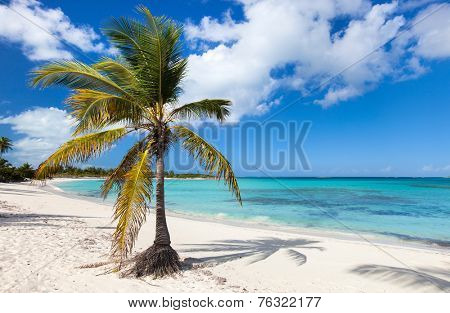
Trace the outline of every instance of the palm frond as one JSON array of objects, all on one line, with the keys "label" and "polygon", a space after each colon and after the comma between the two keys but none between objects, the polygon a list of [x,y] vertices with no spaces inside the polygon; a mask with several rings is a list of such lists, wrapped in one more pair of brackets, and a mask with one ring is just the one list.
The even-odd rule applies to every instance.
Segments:
[{"label": "palm frond", "polygon": [[220,152],[198,135],[191,130],[183,126],[173,126],[176,136],[182,140],[182,145],[199,163],[210,175],[214,175],[218,179],[223,179],[225,183],[241,205],[242,203],[238,183],[231,166],[229,162]]},{"label": "palm frond", "polygon": [[121,17],[117,18],[112,18],[108,24],[102,29],[103,33],[108,37],[110,42],[120,51],[120,55],[134,68],[142,66],[143,63],[148,65],[149,57],[146,51],[146,47],[141,44],[145,43],[140,38],[145,38],[148,33],[148,31],[142,23],[130,18]]},{"label": "palm frond", "polygon": [[159,64],[158,55],[153,52],[156,50],[155,43],[155,35],[149,27],[140,22],[133,19],[121,17],[113,19],[103,31],[108,36],[114,47],[118,49],[123,57],[133,70],[135,79],[139,82],[137,90],[144,94],[148,104],[152,106],[159,102],[159,78],[155,76],[155,72],[158,72]]},{"label": "palm frond", "polygon": [[56,171],[62,166],[66,166],[73,163],[79,162],[83,162],[93,157],[99,156],[104,151],[109,148],[119,139],[127,134],[126,128],[117,128],[96,133],[85,135],[71,140],[60,146],[57,151],[52,154],[49,158],[40,165],[36,173],[36,179],[44,179]]},{"label": "palm frond", "polygon": [[116,229],[113,235],[112,253],[122,260],[128,256],[131,252],[141,226],[145,222],[148,209],[148,205],[151,199],[152,185],[152,179],[151,164],[149,156],[149,150],[138,153],[137,161],[131,169],[125,174],[124,181],[114,208],[115,210],[113,218],[118,221]]},{"label": "palm frond", "polygon": [[140,152],[144,152],[146,147],[150,147],[152,143],[146,143],[147,138],[137,142],[137,143],[131,147],[120,163],[113,172],[104,182],[101,187],[102,191],[102,197],[106,198],[109,193],[113,188],[118,191],[119,191],[122,186],[124,182],[126,173],[129,172],[136,162]]},{"label": "palm frond", "polygon": [[9,138],[5,137],[0,137],[0,153],[4,153],[7,152],[12,149],[13,145],[12,142]]},{"label": "palm frond", "polygon": [[229,116],[230,112],[228,108],[231,104],[230,100],[214,99],[206,99],[204,100],[187,104],[173,110],[170,114],[169,119],[173,118],[171,117],[185,118],[189,119],[194,118],[202,119],[203,118],[214,118],[221,122],[222,122]]},{"label": "palm frond", "polygon": [[115,60],[110,58],[102,58],[102,60],[94,64],[93,67],[115,82],[120,86],[126,86],[131,89],[137,84],[137,80],[134,73],[129,65],[119,59]]},{"label": "palm frond", "polygon": [[70,106],[70,114],[78,121],[73,136],[87,132],[101,129],[107,126],[113,125],[122,122],[126,124],[138,124],[143,117],[143,108],[137,103],[125,97],[99,91],[86,89],[77,89],[71,96],[66,99],[66,103]]},{"label": "palm frond", "polygon": [[179,86],[181,81],[185,76],[187,65],[187,59],[182,57],[182,48],[180,38],[183,30],[182,26],[178,25],[174,21],[163,16],[157,17],[153,16],[147,7],[142,5],[138,7],[138,11],[142,13],[146,19],[148,28],[150,29],[153,35],[147,45],[150,58],[154,61],[152,68],[154,81],[157,82],[158,99],[161,104],[175,102],[182,90]]},{"label": "palm frond", "polygon": [[[181,45],[179,39],[182,32],[182,28],[169,19],[162,17],[154,17],[147,8],[140,6],[137,10],[144,15],[145,23],[128,18],[119,18],[115,19],[104,29],[104,33],[108,36],[110,40],[121,53],[123,57],[133,70],[140,89],[145,91],[145,96],[147,103],[153,106],[157,104],[161,107],[166,103],[174,102],[177,98],[181,91],[179,84],[185,74],[187,61],[182,55]],[[162,107],[158,112],[162,113]]]},{"label": "palm frond", "polygon": [[71,89],[90,89],[100,91],[113,93],[121,95],[130,96],[123,88],[107,77],[106,77],[92,67],[79,61],[55,61],[41,67],[36,70],[32,71],[32,79],[31,83],[33,87],[39,86],[46,87],[54,85],[59,85],[67,87]]}]

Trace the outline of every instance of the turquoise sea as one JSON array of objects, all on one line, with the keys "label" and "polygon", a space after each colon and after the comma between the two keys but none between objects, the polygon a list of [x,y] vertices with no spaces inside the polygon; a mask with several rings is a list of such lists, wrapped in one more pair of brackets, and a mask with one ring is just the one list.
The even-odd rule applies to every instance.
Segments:
[{"label": "turquoise sea", "polygon": [[[439,178],[267,178],[240,178],[239,182],[244,206],[240,207],[222,183],[214,180],[182,180],[172,179],[166,181],[166,206],[170,211],[242,221],[249,221],[284,226],[345,231],[353,231],[391,236],[405,240],[416,240],[450,247],[450,179]],[[63,191],[83,196],[99,198],[102,180],[75,180],[56,184]],[[112,195],[105,201],[114,202],[116,195]]]}]

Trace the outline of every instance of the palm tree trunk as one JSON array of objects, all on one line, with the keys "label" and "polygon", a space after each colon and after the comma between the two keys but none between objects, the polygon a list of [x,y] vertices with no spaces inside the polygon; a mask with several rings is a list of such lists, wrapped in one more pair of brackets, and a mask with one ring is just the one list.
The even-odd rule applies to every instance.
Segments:
[{"label": "palm tree trunk", "polygon": [[156,278],[172,274],[178,272],[181,268],[181,263],[177,252],[170,246],[171,242],[166,220],[165,209],[164,184],[164,163],[165,141],[163,129],[159,128],[159,138],[160,142],[158,146],[156,165],[156,226],[154,244],[136,257],[136,262],[131,271],[137,277],[152,275]]},{"label": "palm tree trunk", "polygon": [[157,179],[156,188],[156,231],[154,243],[156,245],[170,245],[170,235],[168,229],[165,212],[165,206],[164,183],[164,157],[163,152],[158,152],[156,163],[156,181]]}]

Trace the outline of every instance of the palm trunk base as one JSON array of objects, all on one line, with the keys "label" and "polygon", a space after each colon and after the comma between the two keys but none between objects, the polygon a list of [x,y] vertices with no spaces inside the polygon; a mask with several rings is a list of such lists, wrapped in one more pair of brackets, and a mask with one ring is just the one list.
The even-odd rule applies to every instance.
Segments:
[{"label": "palm trunk base", "polygon": [[181,264],[179,256],[177,252],[169,245],[164,245],[154,244],[135,258],[136,262],[130,272],[137,277],[147,276],[152,275],[157,278],[176,273],[181,270]]}]

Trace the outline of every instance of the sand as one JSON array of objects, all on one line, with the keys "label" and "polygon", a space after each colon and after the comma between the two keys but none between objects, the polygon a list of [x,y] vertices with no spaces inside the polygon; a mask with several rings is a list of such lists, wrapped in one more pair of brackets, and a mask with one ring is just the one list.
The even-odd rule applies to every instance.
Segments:
[{"label": "sand", "polygon": [[[7,292],[450,292],[450,249],[421,246],[410,246],[406,242],[386,243],[370,238],[371,244],[354,235],[338,236],[330,233],[288,232],[279,227],[270,229],[253,225],[244,226],[177,216],[169,216],[168,220],[173,246],[188,264],[194,264],[194,268],[186,269],[178,276],[155,280],[151,278],[140,279],[122,278],[116,273],[108,273],[109,266],[94,268],[79,268],[84,265],[108,260],[110,237],[114,227],[111,223],[112,206],[68,196],[56,191],[51,186],[41,187],[22,182],[21,184],[0,184],[0,292]],[[154,232],[154,217],[151,213],[136,242],[136,253],[152,244]]]}]

